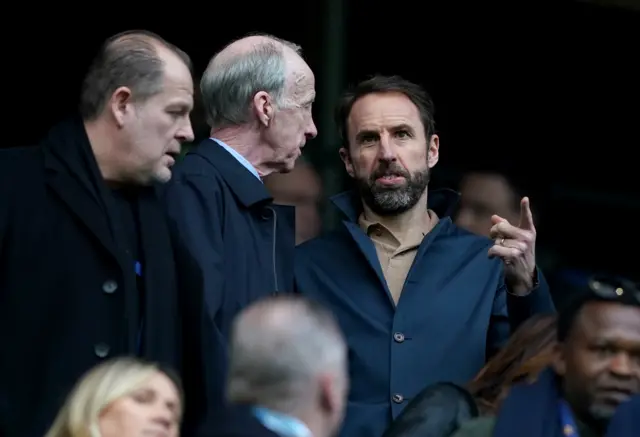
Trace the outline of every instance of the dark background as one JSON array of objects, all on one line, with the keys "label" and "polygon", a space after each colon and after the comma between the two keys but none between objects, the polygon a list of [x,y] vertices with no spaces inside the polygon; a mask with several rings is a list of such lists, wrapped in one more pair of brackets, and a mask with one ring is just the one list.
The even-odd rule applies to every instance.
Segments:
[{"label": "dark background", "polygon": [[[327,12],[337,4],[334,0],[301,2],[233,3],[222,6],[213,3],[182,2],[141,6],[98,2],[75,6],[43,7],[18,4],[16,13],[5,12],[4,43],[5,138],[3,148],[35,143],[53,123],[75,109],[81,78],[100,43],[111,34],[134,27],[153,30],[190,53],[198,76],[214,53],[230,41],[253,31],[268,32],[302,45],[306,57],[317,76],[319,95],[316,108],[320,138],[307,145],[305,153],[324,176],[329,195],[342,186],[328,183],[329,170],[342,174],[327,112],[334,103],[329,88],[357,81],[373,73],[398,74],[423,84],[435,99],[437,127],[441,136],[441,157],[432,184],[454,187],[461,172],[475,164],[493,165],[518,177],[529,189],[534,202],[543,212],[539,228],[539,243],[550,247],[570,265],[638,276],[640,200],[637,163],[640,111],[640,12],[622,8],[605,7],[578,1],[526,1],[493,3],[442,1],[417,2],[349,0],[341,10],[345,19]],[[327,52],[343,53],[340,76],[330,76]],[[197,108],[193,117],[200,137],[205,135]],[[333,31],[340,33],[342,45],[330,40]]]}]

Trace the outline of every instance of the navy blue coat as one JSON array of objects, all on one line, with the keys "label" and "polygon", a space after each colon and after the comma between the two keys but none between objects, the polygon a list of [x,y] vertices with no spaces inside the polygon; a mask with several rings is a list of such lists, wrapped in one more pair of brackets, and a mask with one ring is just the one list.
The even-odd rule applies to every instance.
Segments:
[{"label": "navy blue coat", "polygon": [[233,319],[239,311],[256,300],[274,293],[293,291],[293,260],[295,244],[294,207],[274,205],[270,195],[262,183],[228,152],[212,140],[206,140],[187,154],[177,166],[163,196],[168,213],[178,229],[179,237],[199,266],[204,282],[202,290],[181,290],[190,294],[190,306],[185,312],[200,315],[186,321],[185,368],[190,369],[184,380],[188,406],[186,410],[187,436],[196,432],[191,425],[198,427],[206,421],[212,423],[211,414],[219,412],[224,404],[224,388],[227,364],[227,340]]},{"label": "navy blue coat", "polygon": [[331,199],[346,217],[337,230],[298,246],[296,257],[295,280],[298,291],[327,305],[333,310],[347,338],[349,349],[351,387],[347,412],[341,435],[345,437],[380,437],[392,420],[396,418],[409,401],[428,385],[440,382],[451,382],[464,385],[478,372],[491,352],[502,345],[516,326],[534,313],[555,311],[545,279],[538,273],[538,287],[524,298],[508,294],[504,281],[503,264],[499,259],[489,259],[487,252],[493,243],[490,239],[473,235],[455,226],[448,216],[458,197],[457,193],[450,191],[430,192],[429,205],[440,217],[440,221],[421,243],[396,307],[386,284],[373,242],[357,224],[360,201],[350,192],[341,194]]},{"label": "navy blue coat", "polygon": [[627,402],[620,404],[609,424],[606,437],[628,437],[640,435],[640,394],[637,394],[627,401]]}]

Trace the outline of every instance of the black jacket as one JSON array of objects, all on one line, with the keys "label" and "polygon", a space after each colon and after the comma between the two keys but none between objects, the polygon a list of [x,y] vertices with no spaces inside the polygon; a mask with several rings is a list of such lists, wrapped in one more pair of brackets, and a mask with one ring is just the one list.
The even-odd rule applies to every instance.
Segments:
[{"label": "black jacket", "polygon": [[[196,262],[203,275],[203,286],[192,295],[200,294],[199,298],[192,299],[189,314],[199,314],[189,318],[187,329],[193,334],[185,337],[185,364],[191,371],[185,375],[185,389],[191,401],[186,411],[187,421],[194,424],[211,423],[211,414],[218,413],[225,405],[224,397],[227,362],[227,341],[233,320],[238,312],[256,300],[274,293],[290,292],[293,288],[293,260],[295,244],[294,207],[274,205],[271,197],[262,182],[221,146],[211,140],[206,140],[190,152],[177,167],[164,195],[167,210],[180,235],[180,239]],[[206,425],[202,435],[208,435],[212,430]],[[184,430],[190,435],[196,431],[188,427]],[[244,426],[240,419],[238,426]]]},{"label": "black jacket", "polygon": [[124,248],[125,233],[114,211],[114,198],[101,177],[81,120],[75,117],[56,126],[38,147],[0,150],[0,348],[0,415],[1,435],[9,437],[33,436],[41,437],[47,430],[72,386],[89,369],[109,357],[137,354],[175,368],[180,368],[179,309],[173,247],[168,226],[154,188],[140,189],[137,198],[142,275],[144,293],[140,295],[133,259]]}]

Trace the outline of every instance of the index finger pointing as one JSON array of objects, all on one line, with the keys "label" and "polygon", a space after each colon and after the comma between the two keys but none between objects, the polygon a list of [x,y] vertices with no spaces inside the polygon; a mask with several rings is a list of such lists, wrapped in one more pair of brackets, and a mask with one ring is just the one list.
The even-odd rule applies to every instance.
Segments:
[{"label": "index finger pointing", "polygon": [[534,220],[532,214],[530,207],[530,201],[528,197],[524,197],[521,201],[520,205],[521,207],[519,224],[519,228],[527,230],[535,230]]}]

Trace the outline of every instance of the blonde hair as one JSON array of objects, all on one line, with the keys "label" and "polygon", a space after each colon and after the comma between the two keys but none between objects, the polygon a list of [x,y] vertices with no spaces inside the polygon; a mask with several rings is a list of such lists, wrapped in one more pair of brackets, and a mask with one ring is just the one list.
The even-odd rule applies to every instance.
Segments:
[{"label": "blonde hair", "polygon": [[182,395],[179,382],[174,376],[159,368],[156,364],[144,362],[135,358],[123,357],[107,361],[89,370],[80,380],[73,389],[45,437],[101,437],[98,422],[99,417],[103,410],[113,402],[133,392],[152,376],[159,372],[166,374],[174,383],[182,401]]}]

